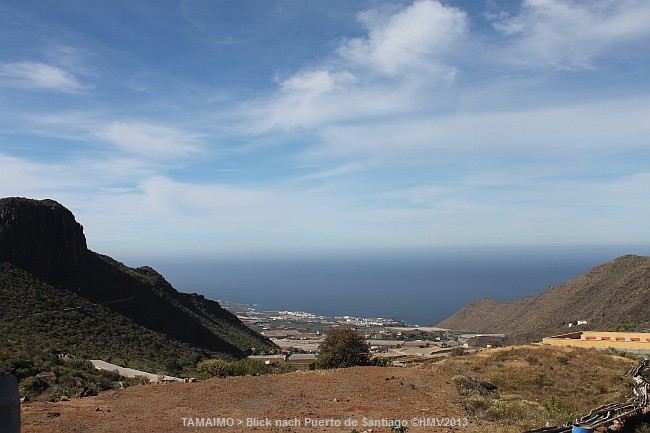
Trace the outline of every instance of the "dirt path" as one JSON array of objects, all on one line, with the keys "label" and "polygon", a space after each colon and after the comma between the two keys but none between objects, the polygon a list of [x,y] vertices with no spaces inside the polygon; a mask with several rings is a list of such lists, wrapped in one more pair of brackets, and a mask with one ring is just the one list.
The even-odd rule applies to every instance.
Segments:
[{"label": "dirt path", "polygon": [[[209,380],[196,383],[169,383],[133,387],[123,390],[106,392],[94,397],[55,403],[30,403],[23,407],[23,433],[78,432],[96,432],[129,433],[215,431],[230,432],[350,432],[354,427],[359,431],[390,432],[392,428],[384,423],[394,420],[409,420],[409,433],[431,432],[470,431],[475,424],[460,404],[460,398],[449,378],[428,370],[370,367],[361,367],[340,370],[300,372],[274,376],[242,377]],[[449,422],[438,418],[460,418],[463,423],[468,419],[469,427],[425,427],[413,425],[411,418],[428,419],[428,423]],[[233,426],[214,427],[220,420]],[[259,422],[256,427],[249,425],[254,417]],[[313,424],[306,426],[305,419]]]},{"label": "dirt path", "polygon": [[[94,367],[100,370],[111,371],[115,371],[121,375],[126,377],[133,378],[141,376],[141,377],[145,377],[152,382],[157,382],[161,378],[159,375],[129,368],[122,367],[115,364],[110,363],[100,360],[90,360]],[[175,377],[163,375],[162,379],[166,381],[183,381],[183,379]]]}]

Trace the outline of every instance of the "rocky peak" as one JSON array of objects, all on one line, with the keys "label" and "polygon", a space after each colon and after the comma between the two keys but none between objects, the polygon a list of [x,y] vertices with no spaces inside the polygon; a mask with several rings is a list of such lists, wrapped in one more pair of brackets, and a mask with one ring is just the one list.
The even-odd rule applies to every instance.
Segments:
[{"label": "rocky peak", "polygon": [[54,200],[38,200],[23,198],[11,197],[0,199],[0,261],[7,261],[24,268],[47,270],[63,266],[78,264],[88,252],[83,228],[75,219],[74,215],[66,208]]}]

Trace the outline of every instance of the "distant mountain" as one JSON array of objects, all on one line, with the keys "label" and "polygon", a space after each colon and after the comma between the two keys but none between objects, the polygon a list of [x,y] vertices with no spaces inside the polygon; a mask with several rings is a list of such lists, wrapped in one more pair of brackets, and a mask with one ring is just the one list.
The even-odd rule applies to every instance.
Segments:
[{"label": "distant mountain", "polygon": [[67,353],[86,358],[98,358],[156,372],[163,371],[178,374],[187,369],[192,370],[198,360],[208,357],[242,358],[254,348],[259,352],[277,350],[272,342],[244,325],[237,317],[201,295],[177,292],[160,274],[150,267],[131,268],[109,257],[89,251],[82,228],[70,211],[55,201],[18,198],[2,198],[0,202],[0,358],[25,350],[40,350]]},{"label": "distant mountain", "polygon": [[483,298],[466,305],[453,315],[437,325],[441,327],[487,333],[506,333],[511,341],[520,342],[569,331],[568,323],[586,320],[588,324],[572,329],[599,330],[645,329],[650,327],[650,257],[626,255],[599,266],[587,273],[558,286],[550,287],[541,294],[509,302],[504,302]]}]

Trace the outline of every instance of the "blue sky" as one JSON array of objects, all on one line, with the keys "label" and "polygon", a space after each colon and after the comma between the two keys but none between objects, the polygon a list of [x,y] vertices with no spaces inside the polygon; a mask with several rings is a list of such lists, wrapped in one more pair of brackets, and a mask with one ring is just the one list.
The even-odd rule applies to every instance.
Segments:
[{"label": "blue sky", "polygon": [[85,228],[91,249],[117,256],[271,252],[280,251],[524,245],[650,244],[650,35],[650,3],[645,0],[403,1],[344,0],[242,1],[196,0],[166,1],[63,1],[4,0],[0,5],[0,195],[56,199],[71,209]]}]

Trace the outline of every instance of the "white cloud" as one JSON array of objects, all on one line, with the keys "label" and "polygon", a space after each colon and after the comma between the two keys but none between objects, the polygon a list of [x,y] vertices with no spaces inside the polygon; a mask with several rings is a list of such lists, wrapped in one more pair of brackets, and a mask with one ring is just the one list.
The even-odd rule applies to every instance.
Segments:
[{"label": "white cloud", "polygon": [[302,94],[315,96],[331,92],[337,89],[341,89],[342,85],[353,81],[354,77],[351,73],[345,72],[339,73],[335,73],[325,70],[318,70],[314,71],[308,71],[295,75],[280,83],[281,91],[288,93],[296,92]]},{"label": "white cloud", "polygon": [[424,155],[436,155],[443,151],[446,155],[471,154],[477,155],[504,152],[533,155],[548,152],[568,153],[599,149],[611,149],[614,144],[619,149],[640,148],[647,145],[646,137],[650,136],[650,125],[646,120],[650,115],[650,101],[647,97],[552,108],[480,113],[461,113],[435,117],[417,117],[406,119],[385,120],[377,124],[360,123],[349,125],[331,125],[321,129],[322,142],[308,151],[308,155],[313,158],[370,155],[379,158],[406,158],[417,161]]},{"label": "white cloud", "polygon": [[122,193],[133,192],[139,182],[155,174],[156,170],[150,163],[133,158],[91,157],[87,155],[76,156],[59,162],[35,162],[27,159],[0,153],[0,196],[17,196],[50,197],[55,199],[59,196],[83,197],[82,201],[88,199],[87,193],[103,192]]},{"label": "white cloud", "polygon": [[[30,130],[39,135],[76,142],[84,142],[90,144],[77,153],[87,153],[101,149],[98,143],[108,144],[108,150],[113,151],[108,159],[102,157],[102,161],[118,166],[118,161],[123,161],[126,168],[136,164],[156,166],[179,158],[201,156],[204,150],[201,144],[204,136],[180,126],[140,120],[137,116],[126,120],[110,120],[114,117],[111,112],[97,110],[77,111],[68,110],[55,113],[31,113],[20,118]],[[115,156],[116,149],[121,155]]]},{"label": "white cloud", "polygon": [[373,10],[360,14],[359,18],[368,30],[367,36],[351,39],[339,48],[338,53],[345,59],[363,67],[371,67],[384,74],[393,75],[406,71],[419,70],[441,65],[440,56],[446,54],[466,31],[467,19],[465,13],[452,7],[447,7],[436,1],[424,0],[415,3],[394,14],[386,16],[379,11]]},{"label": "white cloud", "polygon": [[77,93],[87,88],[86,86],[82,85],[74,75],[58,67],[38,62],[17,62],[15,63],[5,63],[0,66],[0,76],[7,78],[10,82],[22,87],[37,89],[43,89],[68,93]]},{"label": "white cloud", "polygon": [[593,67],[593,60],[604,51],[616,46],[620,43],[650,35],[650,3],[643,0],[602,0],[598,1],[554,0],[524,0],[519,14],[515,15],[496,14],[492,16],[493,26],[504,34],[511,37],[512,46],[502,53],[502,61],[532,66],[541,65],[562,69],[580,69]]},{"label": "white cloud", "polygon": [[[594,239],[617,240],[603,229],[603,222],[628,225],[625,236],[644,231],[649,174],[624,175],[640,170],[650,131],[650,101],[641,82],[618,83],[602,92],[598,87],[614,81],[627,65],[613,62],[609,71],[597,71],[598,60],[622,46],[628,55],[648,33],[650,3],[633,0],[610,1],[526,0],[515,15],[500,14],[491,19],[503,38],[475,23],[462,11],[434,0],[422,0],[403,7],[383,6],[359,15],[360,36],[336,41],[328,56],[300,67],[286,79],[277,80],[275,90],[233,111],[205,114],[205,107],[227,107],[236,97],[206,101],[215,90],[197,91],[208,88],[204,77],[146,67],[179,85],[177,91],[156,93],[155,86],[131,99],[126,93],[102,92],[86,104],[43,114],[46,104],[21,113],[29,98],[6,105],[3,124],[7,149],[25,156],[20,137],[50,164],[30,160],[0,154],[0,189],[4,195],[51,196],[72,208],[87,228],[90,241],[100,246],[124,244],[121,249],[180,252],[265,245],[270,249],[287,245],[338,246],[400,246],[487,242],[524,242],[548,239],[559,242]],[[88,79],[125,75],[116,69],[92,68],[91,55],[62,45],[50,49],[43,62],[0,63],[0,78],[6,85],[80,93]],[[208,144],[222,140],[225,144],[217,166]],[[542,66],[558,69],[588,69],[572,75],[543,68],[542,74],[525,71]]]},{"label": "white cloud", "polygon": [[269,98],[256,100],[245,106],[242,110],[254,125],[249,128],[254,132],[262,132],[274,129],[311,128],[334,122],[348,122],[363,118],[392,115],[415,110],[421,106],[423,88],[445,88],[453,81],[456,69],[444,63],[445,57],[466,31],[466,17],[463,12],[431,0],[422,0],[391,14],[382,10],[372,10],[360,15],[360,19],[367,30],[366,36],[343,41],[330,59],[318,67],[303,70],[280,82],[278,92]]},{"label": "white cloud", "polygon": [[148,157],[154,160],[173,158],[196,154],[200,152],[199,137],[195,134],[187,132],[177,128],[136,121],[112,122],[100,128],[94,135],[112,144],[125,152]]},{"label": "white cloud", "polygon": [[[0,154],[0,197],[12,196],[29,195],[43,188],[43,185],[51,185],[52,190],[63,187],[61,177],[52,175],[52,165],[40,164],[26,161],[20,158]],[[63,174],[64,170],[57,170],[57,174]]]},{"label": "white cloud", "polygon": [[[372,191],[359,192],[340,184],[331,189],[306,188],[293,184],[269,184],[242,186],[223,183],[187,183],[150,173],[137,176],[127,173],[131,187],[119,186],[120,169],[96,161],[87,165],[76,161],[65,164],[40,164],[0,154],[0,196],[21,195],[38,198],[52,198],[71,208],[85,228],[92,249],[113,254],[113,248],[132,253],[152,255],[202,253],[219,250],[244,250],[248,248],[295,248],[301,245],[323,248],[330,246],[344,247],[356,245],[411,246],[523,242],[541,242],[562,238],[564,242],[587,242],[596,238],[602,242],[633,241],[646,224],[650,186],[650,174],[643,172],[606,179],[581,179],[535,178],[532,172],[547,165],[542,162],[523,167],[502,167],[508,180],[493,187],[494,182],[468,185],[474,171],[459,173],[457,180],[447,179],[441,184],[431,182],[404,188],[378,183]],[[362,166],[351,164],[337,167],[322,176],[352,173]],[[585,218],[584,209],[589,209],[589,218]],[[486,221],[490,222],[490,230],[485,230]]]},{"label": "white cloud", "polygon": [[250,112],[261,120],[256,129],[265,130],[277,127],[286,128],[312,126],[324,120],[338,117],[341,112],[340,107],[333,107],[327,101],[343,93],[350,83],[354,81],[354,75],[345,72],[335,73],[325,70],[316,70],[299,73],[280,83],[280,94],[275,96],[271,99],[262,103],[258,101],[252,106],[246,107],[245,111]]},{"label": "white cloud", "polygon": [[[139,186],[148,205],[150,211],[164,218],[165,215],[187,221],[200,221],[204,223],[223,224],[241,223],[254,221],[261,222],[268,220],[264,214],[264,209],[270,211],[280,204],[277,196],[271,193],[251,189],[234,187],[221,184],[189,184],[173,181],[163,176],[154,176],[141,182]],[[197,227],[187,227],[192,230]]]},{"label": "white cloud", "polygon": [[332,85],[312,83],[313,87],[302,90],[293,89],[281,92],[265,100],[258,100],[244,106],[241,111],[252,124],[248,127],[252,132],[260,133],[275,129],[283,130],[316,128],[333,123],[346,123],[366,119],[374,119],[418,108],[420,103],[409,83],[399,84],[392,86],[370,85],[354,85],[352,80],[339,81],[335,78]]},{"label": "white cloud", "polygon": [[155,175],[141,181],[136,189],[128,192],[107,192],[91,199],[92,204],[84,217],[99,236],[95,240],[97,248],[105,250],[115,243],[114,237],[105,235],[114,233],[117,226],[124,237],[122,244],[132,246],[134,250],[145,251],[150,255],[179,254],[199,254],[216,250],[269,249],[287,246],[295,247],[303,243],[320,246],[337,240],[329,237],[337,229],[339,208],[328,197],[301,189],[269,185],[257,186],[238,186],[216,183],[187,183],[175,181],[165,176]]}]

